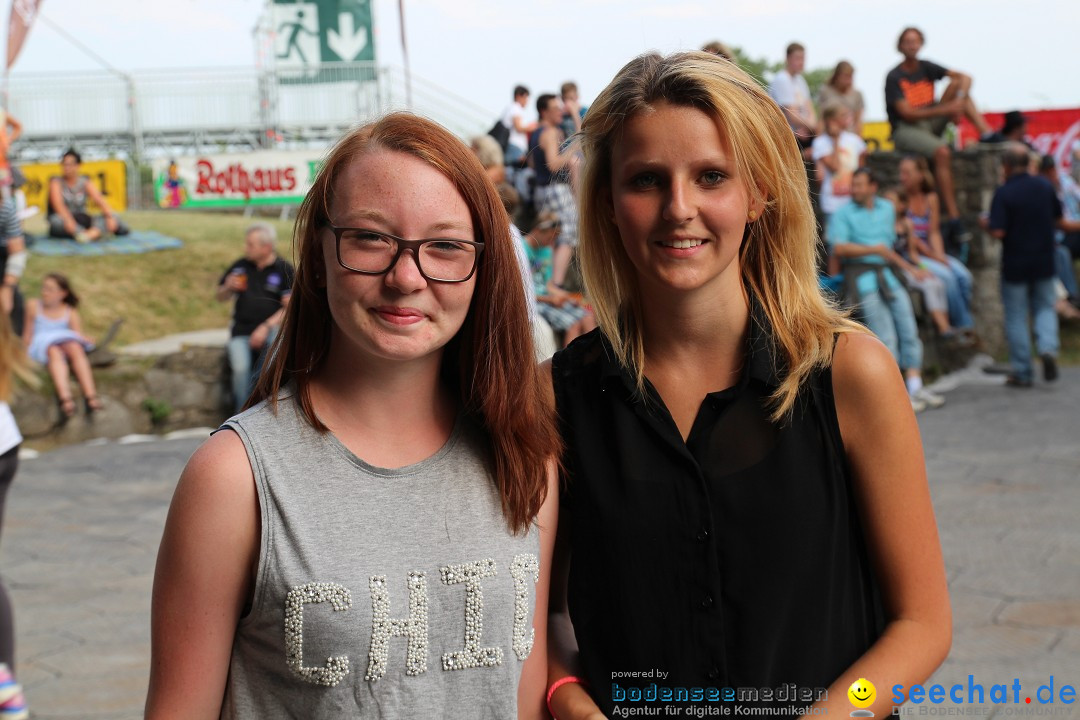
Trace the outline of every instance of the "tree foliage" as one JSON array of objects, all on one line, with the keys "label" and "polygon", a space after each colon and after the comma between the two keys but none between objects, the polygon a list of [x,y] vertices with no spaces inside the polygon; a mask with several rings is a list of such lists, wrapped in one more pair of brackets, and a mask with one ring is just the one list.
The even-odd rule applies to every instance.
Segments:
[{"label": "tree foliage", "polygon": [[811,97],[817,99],[820,88],[824,85],[832,74],[834,68],[816,68],[804,73],[805,78],[811,94]]},{"label": "tree foliage", "polygon": [[768,86],[771,75],[784,67],[782,62],[771,63],[766,58],[752,58],[740,47],[736,46],[732,48],[734,60],[738,66],[750,75],[760,84],[764,87]]}]

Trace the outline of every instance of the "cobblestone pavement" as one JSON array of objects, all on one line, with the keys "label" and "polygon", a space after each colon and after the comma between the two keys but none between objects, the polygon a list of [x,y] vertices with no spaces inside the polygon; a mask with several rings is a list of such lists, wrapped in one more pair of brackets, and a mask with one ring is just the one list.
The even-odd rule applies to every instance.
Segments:
[{"label": "cobblestone pavement", "polygon": [[130,444],[106,443],[68,447],[22,462],[8,498],[0,566],[15,609],[17,671],[34,718],[140,719],[148,681],[150,596],[156,555],[171,495],[182,466],[206,434],[198,438]]},{"label": "cobblestone pavement", "polygon": [[[952,652],[930,683],[963,684],[965,703],[969,674],[989,694],[993,685],[1021,682],[1020,704],[985,708],[990,717],[1051,710],[1037,705],[1036,690],[1054,680],[1056,694],[1065,683],[1080,687],[1080,371],[1067,367],[1057,385],[1018,391],[991,384],[1002,381],[976,372],[947,393],[947,406],[920,415],[931,485],[952,592],[955,631]],[[131,444],[115,443],[70,447],[23,461],[8,500],[0,566],[16,609],[18,671],[35,718],[140,718],[148,678],[150,594],[155,557],[170,496],[181,467],[205,434],[196,437]],[[1080,715],[1080,709],[1056,703],[1057,717]],[[947,710],[949,703],[936,708],[924,705],[913,709]]]},{"label": "cobblestone pavement", "polygon": [[[1055,711],[1058,717],[1080,717],[1080,369],[1067,368],[1055,385],[1038,384],[1030,390],[967,384],[947,393],[946,407],[919,415],[927,466],[949,580],[954,622],[953,650],[930,683],[963,684],[965,704],[969,674],[989,692],[993,684],[1011,685],[1014,679],[1021,680],[1020,704],[995,707],[990,715],[1004,718],[1017,712]],[[1038,706],[1036,691],[1054,676],[1054,694],[1066,683],[1077,689],[1077,702],[1071,705]]]}]

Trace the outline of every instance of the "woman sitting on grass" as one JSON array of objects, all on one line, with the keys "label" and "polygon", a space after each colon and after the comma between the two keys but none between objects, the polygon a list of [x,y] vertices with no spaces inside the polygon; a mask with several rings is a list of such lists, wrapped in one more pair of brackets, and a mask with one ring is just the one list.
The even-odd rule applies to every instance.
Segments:
[{"label": "woman sitting on grass", "polygon": [[[49,237],[74,239],[81,243],[93,242],[109,235],[126,235],[131,231],[118,217],[106,200],[103,194],[92,180],[81,172],[81,155],[72,148],[64,153],[61,162],[62,176],[49,179],[48,212]],[[90,199],[102,212],[101,217],[94,217],[89,214],[87,203]]]},{"label": "woman sitting on grass", "polygon": [[56,391],[62,422],[74,416],[76,407],[70,388],[69,371],[73,371],[82,392],[87,415],[103,408],[98,397],[87,352],[95,347],[93,340],[82,333],[81,319],[77,310],[79,300],[66,277],[58,273],[48,273],[42,281],[40,299],[28,301],[24,337],[31,358],[47,367]]}]

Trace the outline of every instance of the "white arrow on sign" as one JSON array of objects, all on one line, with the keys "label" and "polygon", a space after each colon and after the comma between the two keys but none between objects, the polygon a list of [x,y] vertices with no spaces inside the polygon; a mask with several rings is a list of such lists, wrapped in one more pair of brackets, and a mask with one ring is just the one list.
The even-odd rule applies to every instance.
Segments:
[{"label": "white arrow on sign", "polygon": [[362,51],[366,47],[368,40],[367,28],[362,26],[357,30],[354,24],[354,17],[352,13],[342,11],[339,15],[339,24],[337,30],[330,28],[327,32],[327,42],[330,48],[344,61],[349,62],[354,60]]}]

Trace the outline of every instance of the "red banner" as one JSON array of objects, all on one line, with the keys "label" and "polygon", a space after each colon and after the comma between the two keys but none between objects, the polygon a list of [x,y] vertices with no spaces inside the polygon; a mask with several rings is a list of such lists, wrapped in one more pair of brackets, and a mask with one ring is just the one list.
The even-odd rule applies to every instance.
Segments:
[{"label": "red banner", "polygon": [[[1071,165],[1073,147],[1080,139],[1080,108],[1050,110],[1021,110],[1022,115],[1028,120],[1024,138],[1042,155],[1053,155],[1058,167],[1067,171]],[[959,124],[961,146],[978,140],[978,133],[970,122],[965,118]],[[987,122],[994,130],[1000,130],[1004,123],[1004,113],[984,113]]]},{"label": "red banner", "polygon": [[7,44],[7,59],[6,68],[10,70],[23,45],[30,28],[37,15],[42,0],[13,0],[10,16]]}]

